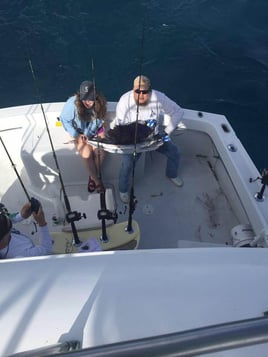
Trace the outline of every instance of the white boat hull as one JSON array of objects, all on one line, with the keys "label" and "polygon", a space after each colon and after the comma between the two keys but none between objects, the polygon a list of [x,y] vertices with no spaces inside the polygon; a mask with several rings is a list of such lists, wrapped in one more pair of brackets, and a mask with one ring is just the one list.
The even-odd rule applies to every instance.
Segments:
[{"label": "white boat hull", "polygon": [[[2,342],[0,348],[0,355],[4,356],[72,340],[78,340],[84,348],[189,330],[217,324],[263,316],[268,308],[266,299],[268,292],[266,281],[268,270],[268,206],[266,190],[261,200],[255,198],[262,188],[260,174],[227,120],[224,116],[185,110],[184,119],[185,129],[178,128],[171,137],[181,150],[181,175],[184,181],[183,188],[175,187],[165,176],[165,157],[154,151],[144,153],[138,163],[135,172],[134,188],[138,203],[133,215],[135,243],[131,250],[88,253],[76,253],[75,246],[66,254],[57,254],[62,250],[66,253],[66,244],[55,244],[54,256],[27,259],[2,260],[0,272],[3,289],[0,296]],[[0,109],[0,129],[3,140],[29,193],[42,202],[50,228],[55,237],[68,237],[68,248],[72,239],[70,228],[64,219],[66,212],[58,175],[39,104],[19,107]],[[64,103],[47,103],[44,107],[67,193],[73,209],[86,214],[87,218],[77,222],[78,234],[86,240],[90,237],[100,239],[102,223],[96,218],[100,205],[98,195],[94,198],[87,193],[87,174],[73,144],[58,122],[57,118]],[[121,156],[108,151],[103,166],[103,180],[109,191],[107,199],[110,208],[118,213],[118,227],[125,227],[129,217],[128,206],[120,201],[117,187]],[[1,161],[0,194],[2,200],[10,211],[17,211],[27,200],[4,149],[0,146]],[[268,343],[223,352],[225,356],[267,356]],[[31,218],[17,227],[24,233],[31,234],[33,224]],[[108,103],[109,119],[114,117],[115,103]],[[113,222],[107,222],[107,230],[117,230]],[[122,229],[120,244],[125,240]],[[112,244],[108,249],[119,248]],[[133,236],[128,236],[129,241],[133,241]],[[240,248],[245,244],[250,248]]]}]

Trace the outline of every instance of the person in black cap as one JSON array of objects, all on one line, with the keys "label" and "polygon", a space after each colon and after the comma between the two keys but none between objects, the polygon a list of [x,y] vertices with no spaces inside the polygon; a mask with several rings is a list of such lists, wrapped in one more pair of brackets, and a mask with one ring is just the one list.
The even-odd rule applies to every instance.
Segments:
[{"label": "person in black cap", "polygon": [[[52,239],[49,232],[45,216],[41,204],[39,207],[37,213],[32,211],[30,201],[21,208],[21,211],[10,215],[4,205],[0,202],[0,259],[5,259],[46,255],[52,254]],[[38,229],[40,241],[40,244],[34,244],[31,238],[21,233],[13,228],[13,224],[21,221],[31,216],[32,214],[39,227]]]},{"label": "person in black cap", "polygon": [[74,139],[77,151],[79,152],[89,173],[88,188],[88,192],[94,192],[96,189],[99,193],[103,188],[102,183],[100,182],[98,173],[104,158],[104,151],[101,149],[98,156],[98,149],[88,144],[88,139],[98,136],[100,137],[104,137],[104,127],[107,108],[107,103],[105,97],[100,93],[96,91],[92,81],[86,80],[81,83],[79,92],[68,99],[64,106],[59,118],[64,128],[71,136]]}]

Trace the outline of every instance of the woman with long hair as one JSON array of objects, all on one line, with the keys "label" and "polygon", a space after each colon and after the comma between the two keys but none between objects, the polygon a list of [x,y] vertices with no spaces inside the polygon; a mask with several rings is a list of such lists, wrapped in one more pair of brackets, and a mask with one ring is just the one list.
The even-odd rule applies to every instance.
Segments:
[{"label": "woman with long hair", "polygon": [[102,138],[104,137],[104,132],[105,120],[107,109],[107,103],[105,97],[100,93],[96,91],[93,82],[86,80],[81,83],[79,92],[74,95],[67,100],[59,117],[65,130],[69,133],[74,140],[77,150],[81,156],[89,174],[88,187],[88,192],[93,192],[96,190],[99,192],[104,189],[99,177],[99,170],[104,158],[104,150],[91,146],[87,140],[98,136]]}]

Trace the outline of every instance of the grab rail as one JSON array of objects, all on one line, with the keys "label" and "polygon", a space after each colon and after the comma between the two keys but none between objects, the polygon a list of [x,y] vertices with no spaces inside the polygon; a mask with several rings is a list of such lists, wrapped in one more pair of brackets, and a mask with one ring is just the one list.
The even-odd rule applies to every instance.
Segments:
[{"label": "grab rail", "polygon": [[17,353],[9,356],[10,357],[35,357],[54,356],[60,356],[62,352],[63,353],[68,352],[79,350],[81,346],[79,341],[73,340],[71,341],[67,341],[60,343],[44,347],[26,351]]},{"label": "grab rail", "polygon": [[[157,357],[164,356],[191,357],[203,354],[244,347],[268,342],[268,319],[266,313],[264,317],[242,320],[199,328],[185,331],[135,340],[127,341],[78,350],[66,353],[62,351],[57,354],[47,354],[39,355],[33,351],[29,351],[24,354],[20,354],[12,355],[12,357],[31,356],[63,356],[68,355],[78,357],[118,357],[144,356]],[[42,348],[44,353],[49,351]]]}]

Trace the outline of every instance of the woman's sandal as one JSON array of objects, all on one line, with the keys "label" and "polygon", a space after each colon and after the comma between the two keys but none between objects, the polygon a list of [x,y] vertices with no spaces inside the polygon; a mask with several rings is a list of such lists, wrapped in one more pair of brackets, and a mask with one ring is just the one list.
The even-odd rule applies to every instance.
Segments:
[{"label": "woman's sandal", "polygon": [[93,193],[96,189],[96,185],[95,181],[90,177],[92,176],[89,176],[88,185],[88,191],[89,193]]}]

